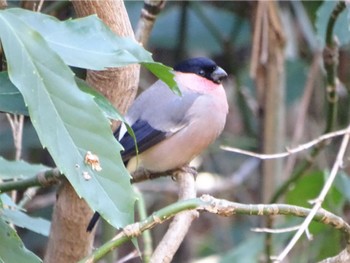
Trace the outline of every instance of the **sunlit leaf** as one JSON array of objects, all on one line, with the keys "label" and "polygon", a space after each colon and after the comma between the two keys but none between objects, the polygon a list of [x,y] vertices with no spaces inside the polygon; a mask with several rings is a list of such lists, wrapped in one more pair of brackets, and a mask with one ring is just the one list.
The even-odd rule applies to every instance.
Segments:
[{"label": "sunlit leaf", "polygon": [[72,20],[60,21],[54,17],[35,12],[15,8],[7,11],[14,14],[41,34],[47,42],[50,47],[63,59],[66,64],[77,67],[89,69],[100,70],[109,67],[118,67],[136,63],[141,63],[159,78],[165,82],[173,91],[178,91],[175,81],[173,79],[172,69],[160,63],[153,61],[151,54],[133,39],[125,37],[119,37],[113,32],[95,15]]},{"label": "sunlit leaf", "polygon": [[[110,223],[117,227],[123,226],[133,221],[133,210],[134,198],[129,176],[124,166],[119,153],[121,147],[114,138],[108,121],[90,95],[80,91],[75,82],[73,74],[58,55],[50,48],[43,37],[8,10],[0,11],[0,36],[6,54],[9,75],[11,80],[21,92],[28,107],[31,119],[43,146],[48,149],[58,168],[64,173],[79,195],[86,199],[94,210],[98,210]],[[102,170],[98,171],[84,161],[88,151],[96,155],[99,159]]]}]

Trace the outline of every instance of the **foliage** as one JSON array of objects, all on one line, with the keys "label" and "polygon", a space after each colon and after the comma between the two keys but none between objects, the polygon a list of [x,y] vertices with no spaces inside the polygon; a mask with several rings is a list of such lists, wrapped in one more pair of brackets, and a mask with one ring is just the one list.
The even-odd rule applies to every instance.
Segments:
[{"label": "foliage", "polygon": [[[120,227],[132,221],[134,197],[127,173],[118,154],[120,147],[113,137],[109,125],[109,119],[123,120],[123,118],[104,97],[75,76],[70,67],[99,70],[107,68],[139,63],[165,82],[177,92],[170,68],[153,61],[151,54],[132,39],[116,37],[96,16],[61,21],[52,16],[19,9],[0,10],[0,36],[5,54],[4,67],[0,75],[0,111],[29,116],[42,144],[35,149],[24,149],[31,160],[42,161],[36,154],[46,146],[56,166],[66,175],[78,193],[116,227]],[[148,49],[152,50],[157,60],[173,64],[183,57],[202,55],[212,57],[233,76],[225,85],[231,109],[223,136],[203,158],[200,169],[214,173],[198,174],[198,184],[205,177],[206,192],[210,183],[215,195],[245,203],[261,203],[261,183],[264,179],[257,170],[243,176],[248,159],[216,150],[220,144],[237,145],[241,148],[258,151],[262,141],[258,99],[255,84],[250,73],[252,43],[254,39],[255,3],[245,1],[169,2],[159,15],[152,33]],[[284,100],[287,113],[285,146],[295,145],[318,137],[324,129],[328,104],[324,70],[319,68],[312,73],[312,61],[324,47],[327,29],[331,14],[338,1],[292,1],[278,3],[285,35],[285,47],[288,52],[284,66],[286,91]],[[266,252],[264,234],[249,232],[250,227],[263,226],[261,218],[249,216],[236,216],[225,220],[201,215],[192,228],[189,239],[190,245],[178,253],[186,259],[187,254],[204,257],[211,253],[222,262],[258,262]],[[10,201],[7,194],[1,193],[1,204],[0,235],[6,246],[0,248],[0,261],[11,262],[40,262],[40,259],[26,249],[9,223],[47,235],[48,221],[30,216],[17,205]],[[317,197],[325,183],[337,152],[338,141],[334,138],[313,161],[306,172],[284,190],[280,198],[285,203],[311,207],[309,201]],[[334,35],[340,46],[337,90],[339,111],[337,123],[332,126],[333,130],[343,128],[349,118],[349,39],[350,12],[348,6],[335,22]],[[291,262],[314,262],[339,253],[343,246],[341,233],[317,223],[312,223],[309,228],[314,240],[301,239],[290,257]],[[323,204],[324,208],[349,221],[349,190],[350,184],[346,159],[344,168],[338,175]],[[12,162],[0,158],[0,179],[7,181],[24,180],[49,167],[21,161]],[[153,182],[155,190],[149,190],[146,195],[149,214],[167,205],[171,199],[160,189],[167,189],[162,181]],[[141,1],[125,1],[132,23],[136,28],[142,6]],[[273,234],[273,253],[279,253],[294,233]],[[44,3],[44,10],[56,8],[54,14],[61,18],[71,13],[69,2],[54,7],[55,2]],[[84,162],[87,150],[99,156],[102,171],[94,170]],[[281,216],[273,228],[296,226],[303,220]],[[313,84],[313,92],[307,105],[302,104],[309,83]],[[305,126],[298,142],[293,142],[293,135],[301,125]],[[301,123],[296,123],[298,109],[305,109],[306,114]],[[300,154],[293,169],[310,158]],[[139,86],[145,86],[150,82],[149,77],[143,76]],[[227,185],[224,191],[214,189],[223,181]],[[281,184],[289,179],[291,175],[281,174]],[[92,176],[88,181],[81,175],[86,172]],[[237,176],[227,177],[236,171]],[[10,155],[0,147],[5,156]],[[211,246],[207,250],[197,248]],[[4,134],[0,128],[0,139]]]},{"label": "foliage", "polygon": [[[130,185],[130,178],[118,154],[121,148],[113,136],[107,117],[122,119],[111,105],[97,92],[92,94],[91,90],[80,82],[81,89],[79,89],[73,74],[68,65],[92,69],[121,66],[133,63],[141,63],[162,78],[175,90],[171,69],[153,61],[150,54],[133,40],[117,37],[95,16],[62,22],[49,16],[20,9],[0,10],[0,36],[6,57],[8,72],[1,73],[2,80],[1,84],[2,100],[7,102],[1,105],[1,110],[13,113],[28,113],[43,146],[47,148],[57,167],[66,176],[80,196],[87,200],[91,207],[101,213],[114,227],[120,227],[132,222],[133,216],[134,195]],[[21,213],[14,214],[9,210],[5,210],[5,217],[23,227],[33,223]],[[96,169],[88,164],[85,159],[88,151],[98,156],[102,170]],[[23,163],[13,164],[18,172]],[[37,166],[30,166],[29,172],[34,172]],[[21,215],[21,221],[15,218]],[[100,38],[106,39],[101,43]],[[98,44],[105,43],[105,47]],[[12,175],[17,171],[13,170]]]}]

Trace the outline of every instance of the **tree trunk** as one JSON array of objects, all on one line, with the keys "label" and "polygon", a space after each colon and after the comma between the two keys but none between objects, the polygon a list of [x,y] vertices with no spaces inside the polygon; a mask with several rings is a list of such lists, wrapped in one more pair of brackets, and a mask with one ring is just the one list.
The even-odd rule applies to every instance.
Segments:
[{"label": "tree trunk", "polygon": [[[64,263],[76,262],[91,252],[93,241],[94,233],[86,233],[86,227],[92,215],[92,211],[88,206],[86,202],[78,197],[67,180],[62,185],[57,197],[57,201],[54,207],[52,223],[48,246],[44,260],[45,262]],[[125,112],[133,100],[136,94],[139,76],[139,64],[126,67],[101,71],[89,71],[87,75],[87,82],[101,92],[123,113]],[[92,14],[97,14],[117,35],[124,36],[134,37],[132,29],[123,1],[106,1],[72,1],[78,16],[84,16]]]}]

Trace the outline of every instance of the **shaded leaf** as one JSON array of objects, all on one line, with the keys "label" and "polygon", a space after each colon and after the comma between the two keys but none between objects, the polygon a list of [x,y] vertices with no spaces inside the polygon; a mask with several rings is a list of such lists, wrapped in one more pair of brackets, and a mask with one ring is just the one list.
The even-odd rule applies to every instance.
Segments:
[{"label": "shaded leaf", "polygon": [[1,214],[3,219],[10,223],[12,223],[18,227],[25,228],[32,231],[45,236],[49,236],[50,227],[50,223],[48,220],[38,217],[32,217],[20,210],[20,209],[10,198],[7,194],[1,194],[0,197],[4,205],[10,209],[5,208],[1,210]]},{"label": "shaded leaf", "polygon": [[350,179],[348,175],[344,172],[339,172],[341,173],[338,173],[336,178],[335,179],[334,184],[335,186],[339,191],[347,200],[348,201],[350,201],[350,190],[349,192],[350,186]]},{"label": "shaded leaf", "polygon": [[22,242],[15,231],[6,223],[0,218],[0,238],[1,242],[0,251],[0,261],[9,263],[14,262],[18,262],[35,263],[42,262],[40,258],[36,256],[36,255],[25,248]]},{"label": "shaded leaf", "polygon": [[22,179],[32,177],[36,175],[37,173],[50,169],[50,167],[44,166],[46,165],[36,164],[31,164],[26,162],[22,160],[17,161],[13,161],[7,160],[1,157],[0,158],[0,178],[1,180],[12,179]]},{"label": "shaded leaf", "polygon": [[[43,146],[47,148],[61,172],[64,173],[79,195],[86,199],[92,208],[98,211],[115,227],[121,227],[133,221],[133,211],[134,197],[130,182],[130,177],[124,166],[119,153],[121,147],[114,138],[108,121],[98,107],[91,96],[79,90],[75,82],[73,74],[57,54],[53,52],[41,35],[15,16],[12,12],[5,10],[0,12],[0,33],[8,64],[8,71],[11,80],[21,92],[28,107],[31,119]],[[99,159],[102,170],[97,171],[84,161],[88,151],[96,155]],[[91,179],[87,181],[85,175],[90,175]]]},{"label": "shaded leaf", "polygon": [[28,111],[23,100],[23,98],[21,94],[17,88],[13,85],[8,76],[7,72],[0,72],[0,111],[1,111],[14,114],[19,114],[28,116]]}]

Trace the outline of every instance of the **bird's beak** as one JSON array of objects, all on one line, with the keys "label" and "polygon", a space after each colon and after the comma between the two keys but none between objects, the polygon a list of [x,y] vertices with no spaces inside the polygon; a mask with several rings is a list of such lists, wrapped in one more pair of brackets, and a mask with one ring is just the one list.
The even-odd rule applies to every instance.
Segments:
[{"label": "bird's beak", "polygon": [[215,83],[220,84],[222,80],[226,78],[228,76],[225,70],[224,71],[221,67],[217,67],[217,69],[211,74],[211,78]]}]

